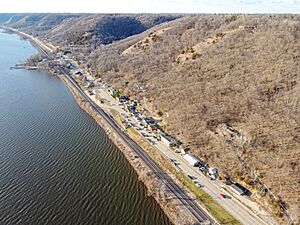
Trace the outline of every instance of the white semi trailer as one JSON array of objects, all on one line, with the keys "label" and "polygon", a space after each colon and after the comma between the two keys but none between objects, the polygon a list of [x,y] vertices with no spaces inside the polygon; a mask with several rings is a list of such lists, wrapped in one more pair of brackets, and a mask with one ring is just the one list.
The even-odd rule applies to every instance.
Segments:
[{"label": "white semi trailer", "polygon": [[189,164],[195,167],[199,166],[200,164],[200,160],[199,160],[195,157],[189,154],[185,154],[183,157]]}]

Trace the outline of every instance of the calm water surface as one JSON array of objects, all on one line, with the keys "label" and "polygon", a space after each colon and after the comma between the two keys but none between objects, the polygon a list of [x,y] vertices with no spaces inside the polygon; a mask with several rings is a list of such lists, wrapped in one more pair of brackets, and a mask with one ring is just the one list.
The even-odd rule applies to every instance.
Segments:
[{"label": "calm water surface", "polygon": [[18,36],[4,33],[0,31],[0,225],[44,225],[48,224],[59,225],[150,225],[171,224],[154,200],[146,196],[145,187],[137,180],[137,176],[126,160],[107,137],[102,129],[86,114],[79,107],[66,87],[58,78],[36,71],[9,70],[9,67],[37,52],[27,41],[21,40]]}]

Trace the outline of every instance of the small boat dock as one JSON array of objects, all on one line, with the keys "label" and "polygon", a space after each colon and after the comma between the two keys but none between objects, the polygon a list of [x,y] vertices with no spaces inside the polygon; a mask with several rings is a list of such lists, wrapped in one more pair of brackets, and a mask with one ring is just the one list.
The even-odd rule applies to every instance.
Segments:
[{"label": "small boat dock", "polygon": [[35,70],[39,69],[35,66],[31,66],[21,65],[16,65],[12,67],[10,67],[10,70],[20,69],[29,70]]}]

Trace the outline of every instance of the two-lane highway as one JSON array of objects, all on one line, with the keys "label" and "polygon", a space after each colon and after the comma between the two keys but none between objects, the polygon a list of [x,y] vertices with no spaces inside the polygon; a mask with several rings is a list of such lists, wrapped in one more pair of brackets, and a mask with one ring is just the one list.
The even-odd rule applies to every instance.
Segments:
[{"label": "two-lane highway", "polygon": [[[66,70],[61,66],[59,65],[57,66],[60,71],[69,81],[77,90],[86,101],[89,102],[94,109],[106,122],[110,126],[112,131],[119,136],[120,139],[129,147],[134,151],[136,155],[140,157],[145,163],[154,173],[158,178],[162,180],[165,185],[178,199],[182,204],[186,206],[189,210],[200,223],[211,224],[216,223],[214,219],[200,206],[196,203],[164,172],[145,152],[138,144],[125,133],[122,130],[109,114],[108,114],[85,93],[80,86]],[[262,224],[256,216],[251,216],[244,208],[238,207],[238,213],[234,207],[234,206],[238,205],[230,201],[232,204],[231,206],[228,200],[228,204],[221,204],[224,208],[235,215],[242,223],[247,224]],[[192,174],[195,172],[187,166],[185,162],[181,161],[181,166],[184,166],[184,171],[191,171],[188,173]],[[54,59],[48,54],[47,50],[40,46],[41,50],[49,59]],[[174,153],[167,150],[161,153],[168,153],[173,155],[168,155],[168,158],[173,158],[175,157]],[[205,188],[208,193],[211,190],[218,189],[210,187],[211,188]],[[214,191],[216,192],[210,194],[214,196],[217,196],[218,191]],[[222,203],[219,199],[215,199],[217,202]],[[206,178],[202,178],[202,180]]]},{"label": "two-lane highway", "polygon": [[163,181],[166,186],[178,199],[182,204],[186,206],[198,221],[202,223],[206,221],[206,224],[214,224],[216,223],[213,218],[212,218],[198,205],[168,176],[145,152],[138,144],[125,133],[122,130],[110,116],[101,108],[90,99],[73,78],[61,67],[58,68],[61,72],[72,84],[86,101],[90,103],[94,110],[98,112],[101,117],[109,124],[113,132],[115,132],[123,142],[135,152],[145,163],[153,172],[155,174]]}]

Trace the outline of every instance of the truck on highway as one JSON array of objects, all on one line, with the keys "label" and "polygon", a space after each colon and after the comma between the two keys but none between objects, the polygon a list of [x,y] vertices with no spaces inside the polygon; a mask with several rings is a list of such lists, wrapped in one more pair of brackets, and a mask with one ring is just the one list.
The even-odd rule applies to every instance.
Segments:
[{"label": "truck on highway", "polygon": [[200,160],[199,160],[195,157],[189,154],[185,154],[183,157],[189,164],[195,167],[197,167],[201,164]]},{"label": "truck on highway", "polygon": [[208,176],[211,178],[209,179],[216,180],[218,176],[218,170],[215,168],[212,167],[208,169]]}]

